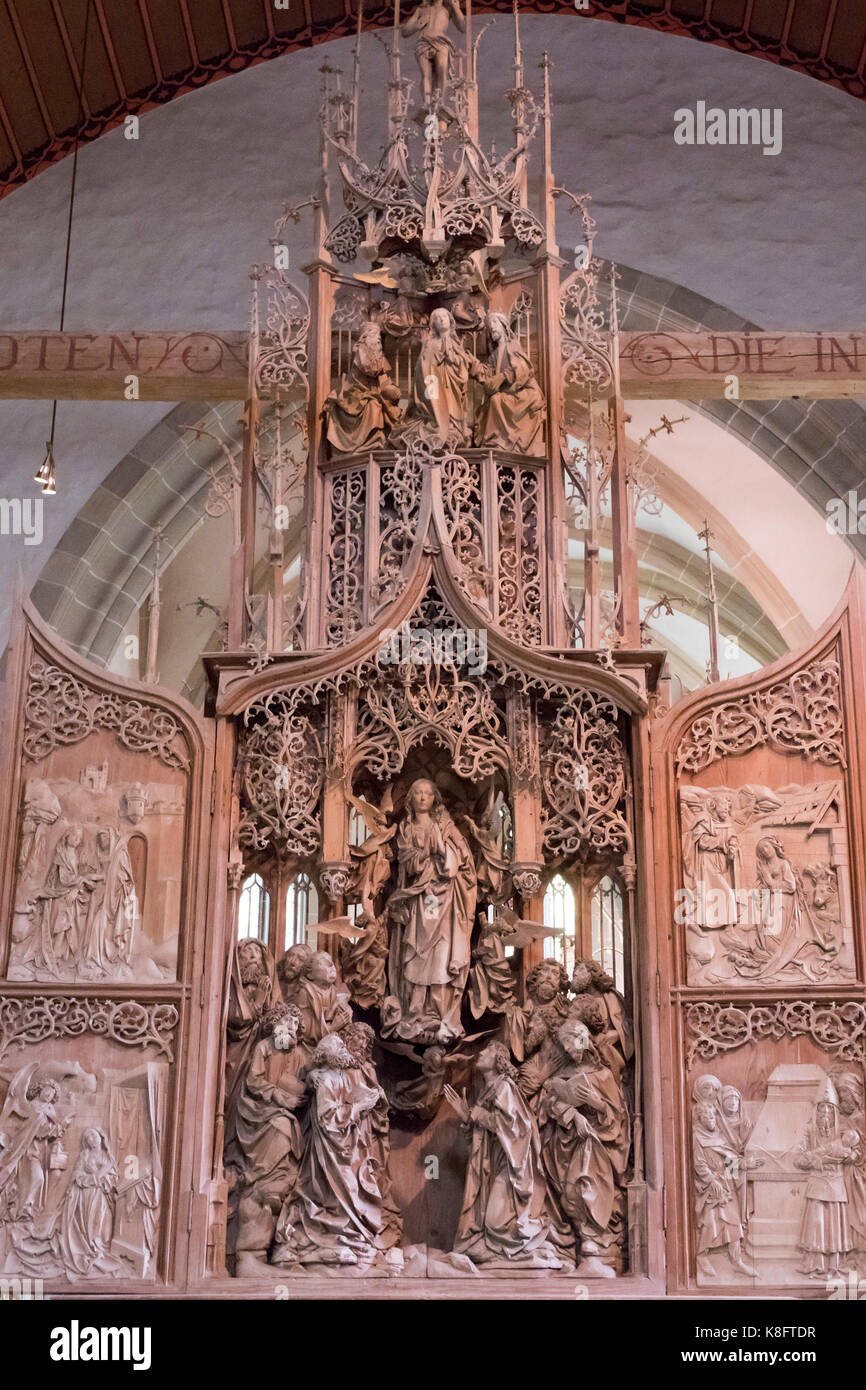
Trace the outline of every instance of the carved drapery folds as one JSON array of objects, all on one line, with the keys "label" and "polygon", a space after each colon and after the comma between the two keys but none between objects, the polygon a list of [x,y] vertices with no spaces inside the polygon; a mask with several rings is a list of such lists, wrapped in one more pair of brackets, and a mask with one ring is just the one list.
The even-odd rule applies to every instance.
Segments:
[{"label": "carved drapery folds", "polygon": [[797,1000],[772,1002],[764,1005],[701,1001],[689,1004],[686,1010],[686,1026],[692,1039],[687,1058],[689,1066],[697,1059],[707,1060],[750,1043],[791,1038],[808,1037],[818,1046],[844,1060],[866,1064],[866,1005],[855,1000],[843,1003]]},{"label": "carved drapery folds", "polygon": [[823,659],[812,663],[765,690],[750,692],[741,697],[715,706],[693,722],[680,741],[676,755],[677,773],[696,773],[719,758],[741,754],[765,744],[781,752],[799,753],[824,764],[846,766],[839,665],[835,660]]},{"label": "carved drapery folds", "polygon": [[26,998],[0,997],[0,1059],[12,1048],[38,1044],[53,1038],[78,1038],[88,1032],[128,1047],[154,1045],[169,1061],[173,1060],[173,1036],[180,1018],[177,1009],[171,1002],[154,1002],[138,999],[115,1000],[96,998],[61,996],[38,996]]},{"label": "carved drapery folds", "polygon": [[626,778],[626,756],[617,725],[617,711],[612,701],[588,690],[562,690],[558,710],[550,723],[543,721],[542,761],[544,798],[542,816],[545,849],[553,858],[586,858],[619,854],[631,846],[631,836],[625,812]]},{"label": "carved drapery folds", "polygon": [[321,837],[319,801],[324,775],[324,760],[320,730],[321,712],[312,713],[316,698],[310,691],[302,688],[272,692],[246,710],[240,737],[239,767],[242,796],[242,812],[237,835],[244,847],[261,849],[273,843],[286,853],[304,857],[317,853]]},{"label": "carved drapery folds", "polygon": [[190,765],[186,738],[177,720],[166,710],[115,693],[98,690],[47,661],[37,658],[31,661],[25,707],[23,751],[25,757],[34,762],[45,758],[59,747],[80,742],[99,729],[115,731],[119,742],[133,751],[153,754],[167,766],[187,771]]}]

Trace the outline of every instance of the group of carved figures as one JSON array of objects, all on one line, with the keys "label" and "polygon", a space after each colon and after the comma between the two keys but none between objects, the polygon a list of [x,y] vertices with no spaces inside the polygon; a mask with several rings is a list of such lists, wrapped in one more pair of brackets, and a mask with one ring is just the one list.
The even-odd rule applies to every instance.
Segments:
[{"label": "group of carved figures", "polygon": [[[497,448],[537,456],[544,452],[543,429],[545,401],[530,360],[504,314],[487,312],[485,324],[490,346],[488,361],[482,364],[460,341],[451,311],[441,307],[432,311],[415,366],[405,415],[382,348],[381,329],[375,322],[365,324],[353,349],[351,368],[325,403],[326,436],[332,448],[341,453],[354,453],[422,433],[443,445]],[[478,382],[481,400],[476,411],[470,393],[470,380]]]},{"label": "group of carved figures", "polygon": [[[854,1071],[838,1070],[823,1079],[815,1099],[813,1114],[791,1158],[793,1168],[807,1174],[797,1243],[799,1274],[824,1281],[841,1276],[847,1269],[866,1271],[866,1125],[863,1078]],[[745,1152],[752,1130],[743,1113],[741,1092],[709,1074],[699,1077],[693,1085],[692,1128],[698,1277],[708,1281],[719,1277],[710,1257],[716,1253],[724,1254],[734,1271],[752,1279],[759,1276],[745,1253],[749,1230],[748,1179],[766,1160],[759,1154]]]},{"label": "group of carved figures", "polygon": [[457,1055],[438,1042],[424,1050],[418,1079],[393,1083],[386,1095],[373,1060],[374,1029],[353,1019],[350,999],[329,954],[293,945],[276,968],[263,943],[247,939],[236,946],[229,1016],[225,1165],[232,1184],[237,1274],[260,1272],[263,1260],[284,1268],[378,1267],[396,1273],[403,1269],[402,1224],[389,1170],[391,1120],[430,1122],[444,1103],[450,1105],[471,1135],[462,1206],[452,1253],[473,1267],[519,1270],[577,1268],[587,1275],[613,1276],[623,1269],[626,1217],[624,1186],[631,1141],[626,1079],[633,1048],[622,1000],[595,962],[578,962],[571,984],[559,963],[544,960],[527,977],[527,1004],[498,1030],[514,1036],[516,1052],[492,1032],[463,1040],[474,1063],[471,1097],[457,1091],[446,1079]]},{"label": "group of carved figures", "polygon": [[[17,911],[23,925],[13,930],[12,977],[44,979],[119,977],[132,960],[135,931],[139,921],[139,905],[126,837],[110,826],[90,826],[92,843],[88,846],[83,826],[74,823],[65,825],[56,841],[42,886]],[[38,809],[29,804],[32,831],[25,820],[21,859],[28,856],[47,822],[33,819]]]},{"label": "group of carved figures", "polygon": [[146,1272],[154,1253],[160,1187],[152,1168],[136,1165],[122,1177],[106,1131],[98,1126],[86,1126],[77,1136],[78,1151],[72,1162],[66,1148],[79,1094],[97,1091],[97,1078],[83,1071],[78,1062],[30,1062],[12,1077],[0,1115],[0,1271],[51,1277],[64,1274],[70,1280],[99,1275],[129,1276],[135,1272],[129,1257],[111,1252],[119,1201],[142,1214],[146,1255],[142,1272]]}]

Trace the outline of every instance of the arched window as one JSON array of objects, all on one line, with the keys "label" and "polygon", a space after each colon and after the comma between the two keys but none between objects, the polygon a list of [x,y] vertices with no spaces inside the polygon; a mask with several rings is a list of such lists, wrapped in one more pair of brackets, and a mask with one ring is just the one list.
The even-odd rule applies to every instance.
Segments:
[{"label": "arched window", "polygon": [[592,956],[615,981],[617,989],[623,992],[625,984],[623,941],[623,904],[622,891],[617,881],[609,876],[604,876],[592,894],[591,908]]},{"label": "arched window", "polygon": [[267,943],[270,908],[270,896],[261,877],[254,873],[244,881],[240,896],[238,922],[238,939],[254,938]]},{"label": "arched window", "polygon": [[306,943],[308,926],[313,922],[318,921],[318,893],[308,872],[299,872],[287,889],[286,904],[286,947]]},{"label": "arched window", "polygon": [[550,881],[545,892],[543,902],[543,919],[546,926],[560,929],[561,935],[544,938],[544,957],[558,960],[570,975],[574,967],[575,955],[575,900],[572,888],[561,875],[557,874]]}]

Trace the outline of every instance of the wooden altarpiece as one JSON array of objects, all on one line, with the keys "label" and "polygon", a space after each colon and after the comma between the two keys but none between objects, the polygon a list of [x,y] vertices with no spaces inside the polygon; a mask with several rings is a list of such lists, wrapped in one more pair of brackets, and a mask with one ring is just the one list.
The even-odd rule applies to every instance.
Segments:
[{"label": "wooden altarpiece", "polygon": [[[358,151],[359,47],[350,91],[326,64],[322,106],[322,184],[310,201],[315,247],[303,291],[288,274],[279,222],[272,265],[254,267],[242,459],[229,480],[238,506],[226,650],[204,656],[210,686],[203,716],[156,684],[114,679],[62,647],[26,605],[7,662],[5,816],[0,885],[1,1276],[114,1294],[215,1290],[242,1298],[297,1287],[351,1297],[342,1275],[388,1281],[394,1296],[411,1296],[418,1279],[529,1296],[537,1278],[564,1296],[648,1292],[675,1288],[756,1285],[792,1266],[802,1221],[822,1225],[805,1163],[861,1127],[863,1026],[862,713],[864,603],[858,589],[809,653],[665,709],[664,654],[641,645],[635,536],[641,470],[626,450],[614,279],[605,331],[587,200],[556,185],[547,61],[539,100],[526,88],[516,15],[511,151],[486,156],[478,135],[477,42],[467,16],[464,49],[425,27],[443,6],[425,6],[401,31],[415,38],[425,100],[418,108],[401,66],[399,15],[389,49],[385,154],[370,166]],[[613,873],[622,889],[625,974],[620,991],[595,962],[577,960],[571,980],[545,950],[544,891],[557,873],[579,889]],[[329,1187],[307,1157],[328,1143],[326,1095],[349,1096],[351,1154]],[[267,938],[238,939],[241,892],[254,871],[275,902]],[[310,946],[287,939],[285,897],[300,874],[318,896]],[[556,201],[577,214],[581,253],[566,266],[556,241]],[[520,1231],[495,1229],[490,1172],[521,1210]],[[602,499],[610,498],[614,593],[601,591]],[[584,531],[582,595],[568,586],[568,522]],[[302,527],[300,587],[288,598],[284,533]],[[528,196],[531,139],[541,144],[540,197]],[[321,1216],[337,1188],[352,1193],[326,1233]],[[828,1155],[840,1193],[854,1161]],[[708,917],[705,882],[722,898],[722,923]],[[739,910],[754,889],[761,904],[756,926]],[[833,1277],[832,1252],[811,1251],[815,1268]],[[693,914],[672,925],[690,891]]]}]

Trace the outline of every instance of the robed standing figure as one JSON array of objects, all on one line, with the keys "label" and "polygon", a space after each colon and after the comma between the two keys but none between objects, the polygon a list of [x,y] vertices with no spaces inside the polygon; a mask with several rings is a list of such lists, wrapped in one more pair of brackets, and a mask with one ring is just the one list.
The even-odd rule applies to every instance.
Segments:
[{"label": "robed standing figure", "polygon": [[444,806],[437,788],[429,779],[417,779],[407,793],[405,813],[397,831],[398,886],[387,902],[391,927],[389,974],[391,993],[383,1007],[383,1034],[393,1033],[402,1038],[446,1042],[463,1034],[459,1015],[470,964],[470,942],[476,907],[477,881],[473,858],[467,843]]}]

